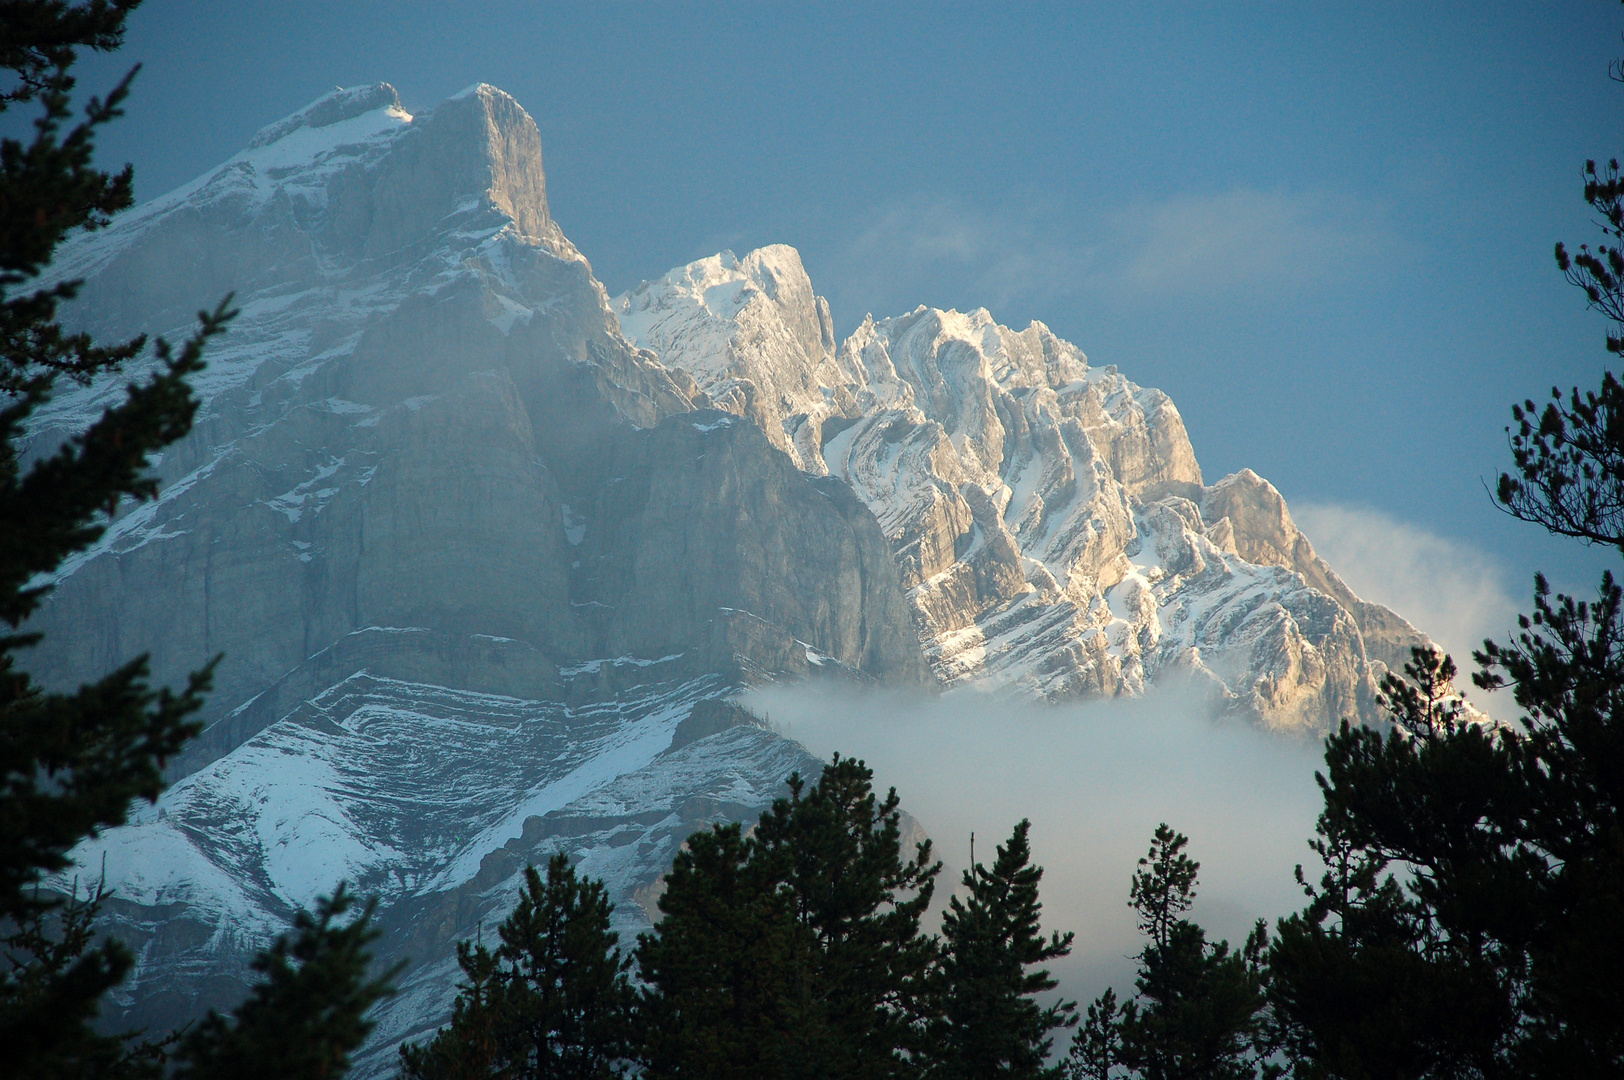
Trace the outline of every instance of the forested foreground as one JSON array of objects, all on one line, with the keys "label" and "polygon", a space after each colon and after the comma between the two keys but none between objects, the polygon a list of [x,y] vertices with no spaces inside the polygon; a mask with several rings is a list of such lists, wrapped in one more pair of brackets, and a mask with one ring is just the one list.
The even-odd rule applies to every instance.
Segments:
[{"label": "forested foreground", "polygon": [[[1312,845],[1323,867],[1299,874],[1306,905],[1233,948],[1188,919],[1199,868],[1175,828],[1159,827],[1127,888],[1144,936],[1133,990],[1079,1005],[1059,999],[1047,966],[1070,952],[1071,935],[1045,931],[1024,820],[947,902],[938,936],[922,932],[941,870],[926,842],[904,851],[897,794],[878,795],[863,763],[836,756],[813,784],[791,776],[788,794],[751,827],[719,825],[691,836],[666,877],[658,923],[634,943],[615,939],[606,892],[560,857],[528,872],[525,890],[493,939],[460,946],[463,983],[451,1022],[430,1040],[401,1049],[406,1077],[1571,1077],[1624,1075],[1624,596],[1610,572],[1590,600],[1552,594],[1541,576],[1517,639],[1475,652],[1477,687],[1510,690],[1522,715],[1513,725],[1483,724],[1460,706],[1452,660],[1424,649],[1382,688],[1389,723],[1379,729],[1345,724],[1326,741],[1322,810]],[[0,620],[0,1018],[0,1076],[338,1078],[370,1031],[367,1010],[391,989],[392,973],[372,970],[369,948],[378,933],[341,887],[256,962],[262,980],[239,1007],[175,1033],[109,1033],[96,1024],[101,1002],[131,971],[131,950],[97,932],[100,892],[66,898],[41,886],[70,868],[69,851],[163,789],[163,767],[196,734],[209,668],[178,693],[152,687],[140,658],[71,693],[48,693],[24,672],[30,618],[64,560],[96,543],[115,509],[155,495],[148,457],[186,435],[198,405],[188,381],[231,316],[229,296],[204,313],[190,341],[97,343],[62,329],[56,313],[78,282],[38,283],[62,240],[129,207],[132,178],[93,167],[95,132],[118,116],[128,77],[74,120],[72,67],[80,49],[116,50],[134,0],[0,0],[0,110],[35,108],[31,137],[0,139]],[[1624,551],[1624,387],[1609,373],[1595,392],[1571,391],[1513,407],[1512,464],[1493,494],[1507,512],[1563,536]],[[1611,323],[1605,349],[1624,354],[1624,183],[1616,161],[1587,165],[1583,192],[1604,234],[1595,247],[1555,248],[1558,267]],[[88,381],[146,355],[157,360],[93,426],[49,456],[25,464],[19,452],[29,421],[61,380]]]}]

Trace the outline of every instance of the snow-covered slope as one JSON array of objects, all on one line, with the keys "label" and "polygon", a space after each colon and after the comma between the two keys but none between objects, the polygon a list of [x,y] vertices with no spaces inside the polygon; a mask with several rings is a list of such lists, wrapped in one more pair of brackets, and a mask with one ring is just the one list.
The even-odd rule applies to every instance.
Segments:
[{"label": "snow-covered slope", "polygon": [[1091,367],[1083,353],[1036,322],[1019,332],[997,324],[985,309],[967,313],[926,309],[863,325],[837,345],[827,310],[793,249],[780,244],[737,258],[728,252],[681,267],[612,301],[623,333],[696,381],[716,405],[751,419],[804,470],[841,477],[872,511],[889,539],[933,669],[949,685],[1005,686],[1050,699],[1143,690],[1147,681],[1173,671],[1204,679],[1233,706],[1280,728],[1319,730],[1336,717],[1368,713],[1381,671],[1422,638],[1393,614],[1358,600],[1312,552],[1274,489],[1248,471],[1206,488],[1178,411],[1164,393],[1134,385],[1113,367]]},{"label": "snow-covered slope", "polygon": [[[119,997],[125,1023],[163,1025],[234,998],[242,968],[302,908],[343,880],[380,903],[386,956],[411,960],[401,995],[381,1006],[367,1071],[388,1071],[397,1040],[430,1031],[449,1009],[457,978],[450,945],[480,924],[500,922],[520,889],[523,868],[562,849],[580,860],[583,871],[606,882],[617,901],[616,924],[627,941],[648,923],[660,876],[687,835],[710,822],[758,815],[793,771],[815,774],[819,764],[795,744],[727,714],[719,732],[685,742],[680,729],[697,706],[732,688],[719,676],[645,682],[612,699],[579,704],[521,699],[385,678],[363,671],[350,676],[174,786],[131,823],[79,848],[80,865],[106,874],[118,897],[110,912],[119,934],[137,948],[137,970]],[[595,672],[582,668],[572,676],[590,681]]]}]

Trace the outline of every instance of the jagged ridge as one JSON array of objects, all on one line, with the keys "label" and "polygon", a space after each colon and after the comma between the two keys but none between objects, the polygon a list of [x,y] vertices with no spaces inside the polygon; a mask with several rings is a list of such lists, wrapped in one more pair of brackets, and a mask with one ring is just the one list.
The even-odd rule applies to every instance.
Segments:
[{"label": "jagged ridge", "polygon": [[1425,638],[1392,612],[1358,599],[1315,554],[1273,487],[1248,470],[1206,488],[1180,416],[1166,394],[1132,384],[1113,367],[1092,368],[1083,353],[1037,322],[1018,332],[997,324],[985,310],[963,313],[924,308],[877,322],[870,316],[845,342],[836,342],[826,302],[817,296],[795,250],[779,244],[736,258],[730,252],[697,261],[613,299],[623,332],[673,367],[687,372],[714,403],[754,422],[805,471],[844,478],[875,515],[892,546],[933,670],[948,685],[1006,686],[1048,699],[1142,691],[1148,681],[1172,672],[1204,679],[1233,707],[1280,728],[1318,731],[1342,716],[1370,716],[1379,675]]}]

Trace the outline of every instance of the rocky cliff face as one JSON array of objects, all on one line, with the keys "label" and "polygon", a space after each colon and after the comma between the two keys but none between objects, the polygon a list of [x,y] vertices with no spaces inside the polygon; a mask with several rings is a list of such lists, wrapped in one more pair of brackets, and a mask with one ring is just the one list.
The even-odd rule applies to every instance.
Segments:
[{"label": "rocky cliff face", "polygon": [[[413,956],[409,994],[388,1005],[382,1031],[405,1034],[432,1024],[450,1002],[452,944],[509,907],[523,863],[564,847],[612,883],[627,927],[646,922],[639,891],[652,888],[680,840],[706,820],[758,814],[792,771],[818,768],[800,748],[754,726],[684,722],[697,704],[727,697],[751,680],[817,673],[920,684],[930,679],[896,569],[880,527],[841,483],[800,471],[755,428],[714,409],[689,377],[626,341],[589,266],[549,217],[536,125],[501,91],[478,86],[415,118],[382,86],[336,93],[262,132],[232,161],[67,252],[56,272],[89,279],[75,318],[107,338],[155,327],[183,334],[189,313],[234,286],[242,312],[199,386],[206,400],[196,431],[162,458],[163,498],[123,514],[97,549],[64,568],[36,627],[46,634],[32,667],[59,685],[149,651],[157,679],[170,683],[221,653],[207,731],[177,768],[182,778],[155,809],[80,851],[117,889],[120,929],[142,953],[119,1023],[166,1025],[241,993],[245,961],[302,906],[343,878],[382,898],[393,954]],[[62,395],[33,432],[36,453],[75,431],[118,390],[112,385]]]},{"label": "rocky cliff face", "polygon": [[926,309],[864,325],[839,344],[795,250],[778,245],[737,258],[727,253],[681,267],[612,301],[626,335],[690,376],[715,404],[753,422],[805,471],[839,477],[869,507],[887,536],[932,669],[946,685],[1005,686],[1047,699],[1141,691],[1149,681],[1177,671],[1204,680],[1228,707],[1281,729],[1318,731],[1335,717],[1371,715],[1378,677],[1424,638],[1391,612],[1358,599],[1314,553],[1276,490],[1248,470],[1206,487],[1177,409],[1162,392],[1138,387],[1112,368],[1094,368],[1080,351],[1037,322],[1018,332],[997,324],[985,310],[964,313]]},{"label": "rocky cliff face", "polygon": [[[438,1025],[455,991],[454,943],[509,909],[523,866],[562,848],[610,885],[622,929],[646,925],[660,877],[683,838],[708,821],[753,817],[810,758],[728,701],[759,680],[826,676],[918,686],[1002,688],[1052,699],[1131,692],[1178,672],[1204,679],[1227,707],[1295,732],[1368,711],[1374,678],[1418,635],[1392,613],[1359,601],[1314,554],[1272,487],[1248,472],[1205,486],[1176,408],[1037,325],[1013,332],[986,314],[927,310],[865,324],[842,342],[792,248],[702,260],[612,301],[550,216],[536,125],[505,93],[479,85],[414,118],[385,85],[334,93],[263,131],[234,159],[67,250],[54,272],[88,280],[73,318],[106,339],[152,330],[181,336],[194,309],[233,289],[243,311],[198,385],[205,402],[195,433],[157,460],[162,498],[122,513],[101,543],[58,573],[32,668],[61,686],[147,651],[165,683],[223,653],[203,735],[177,766],[175,787],[131,824],[81,847],[80,865],[106,869],[117,929],[140,953],[114,1024],[167,1026],[241,995],[247,958],[339,878],[380,899],[387,957],[410,956],[404,994],[384,1004],[361,1074],[387,1071],[395,1043]],[[62,394],[38,420],[29,452],[45,453],[119,394],[117,382]]]}]

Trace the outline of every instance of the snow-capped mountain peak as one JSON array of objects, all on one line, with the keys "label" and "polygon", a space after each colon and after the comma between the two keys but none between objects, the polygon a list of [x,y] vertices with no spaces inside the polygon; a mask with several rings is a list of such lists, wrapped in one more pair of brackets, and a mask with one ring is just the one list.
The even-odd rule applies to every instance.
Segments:
[{"label": "snow-capped mountain peak", "polygon": [[837,347],[827,313],[794,249],[776,244],[737,259],[730,251],[676,269],[610,302],[627,337],[693,378],[714,404],[752,421],[803,470],[842,478],[876,517],[892,545],[928,657],[948,685],[1009,686],[1048,699],[1139,690],[1164,671],[1198,674],[1236,707],[1283,728],[1317,728],[1326,714],[1368,710],[1383,664],[1420,637],[1392,613],[1360,601],[1315,557],[1274,490],[1249,472],[1206,488],[1181,418],[1168,396],[1101,367],[1038,321],[1019,331],[998,324],[985,308],[964,312],[927,308],[862,324]]},{"label": "snow-capped mountain peak", "polygon": [[[380,113],[401,123],[409,123],[413,118],[404,108],[394,87],[387,83],[378,83],[369,86],[349,88],[337,87],[300,110],[259,130],[249,141],[245,153],[279,142],[301,129],[314,131],[356,119],[368,113]],[[341,144],[344,138],[341,133],[337,139],[329,139],[329,145]]]}]

